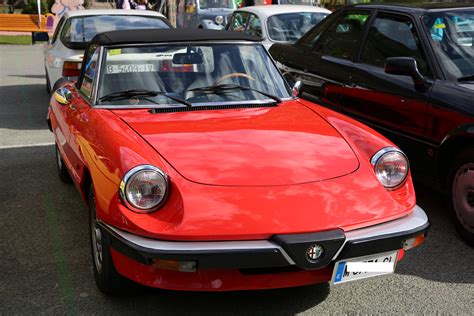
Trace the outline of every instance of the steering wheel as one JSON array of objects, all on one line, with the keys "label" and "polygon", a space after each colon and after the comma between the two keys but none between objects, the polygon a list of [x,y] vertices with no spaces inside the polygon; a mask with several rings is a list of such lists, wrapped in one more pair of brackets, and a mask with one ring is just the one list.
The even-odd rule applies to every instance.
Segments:
[{"label": "steering wheel", "polygon": [[242,77],[251,80],[256,80],[251,76],[250,75],[243,73],[235,72],[230,74],[224,75],[222,76],[215,81],[213,85],[215,86],[219,84],[223,81],[228,79],[238,77]]}]

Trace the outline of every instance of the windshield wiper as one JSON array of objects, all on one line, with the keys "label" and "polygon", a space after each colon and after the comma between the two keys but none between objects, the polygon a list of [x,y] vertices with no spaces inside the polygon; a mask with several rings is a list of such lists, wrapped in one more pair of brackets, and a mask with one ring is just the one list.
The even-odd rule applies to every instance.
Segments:
[{"label": "windshield wiper", "polygon": [[217,94],[221,94],[232,90],[253,91],[263,95],[276,101],[276,103],[280,103],[283,101],[278,97],[273,95],[259,90],[248,87],[242,86],[235,84],[219,84],[221,85],[216,85],[204,87],[201,87],[190,89],[187,91],[198,92]]},{"label": "windshield wiper", "polygon": [[457,79],[458,82],[467,81],[474,81],[474,75],[470,75],[470,76],[461,77]]},{"label": "windshield wiper", "polygon": [[112,93],[99,98],[99,101],[108,101],[116,99],[127,98],[138,96],[150,96],[154,97],[160,95],[162,95],[170,99],[182,104],[186,105],[187,107],[191,107],[192,105],[191,103],[185,100],[171,95],[167,92],[162,91],[158,91],[143,89],[133,89]]}]

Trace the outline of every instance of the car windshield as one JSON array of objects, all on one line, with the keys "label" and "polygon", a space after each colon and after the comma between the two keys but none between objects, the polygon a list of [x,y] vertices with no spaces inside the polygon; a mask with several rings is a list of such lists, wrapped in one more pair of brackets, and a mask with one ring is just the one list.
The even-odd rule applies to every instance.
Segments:
[{"label": "car windshield", "polygon": [[210,44],[172,44],[151,46],[129,47],[107,49],[98,95],[99,105],[122,105],[128,107],[163,107],[193,105],[200,103],[215,104],[225,102],[264,103],[290,97],[290,89],[270,58],[264,47],[259,44],[234,44],[212,43]]},{"label": "car windshield", "polygon": [[234,1],[232,0],[199,0],[199,5],[200,9],[223,8],[234,9]]},{"label": "car windshield", "polygon": [[132,29],[168,28],[169,27],[163,19],[157,17],[147,16],[121,15],[103,15],[101,16],[94,16],[74,17],[67,20],[61,34],[61,41],[67,46],[73,49],[84,49],[91,40],[97,33],[109,31]]},{"label": "car windshield", "polygon": [[474,47],[473,43],[474,35],[474,10],[470,9],[466,10],[459,10],[435,12],[428,14],[423,17],[423,21],[429,33],[431,42],[439,61],[445,72],[449,80],[455,81],[462,78],[474,76]]},{"label": "car windshield", "polygon": [[291,13],[274,15],[267,19],[267,23],[268,33],[271,40],[275,41],[294,42],[328,15],[326,13],[308,12],[299,12],[297,13]]}]

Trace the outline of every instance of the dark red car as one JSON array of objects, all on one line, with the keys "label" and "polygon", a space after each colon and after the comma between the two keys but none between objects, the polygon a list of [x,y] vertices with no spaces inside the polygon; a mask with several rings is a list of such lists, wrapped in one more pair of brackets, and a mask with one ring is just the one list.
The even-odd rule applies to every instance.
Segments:
[{"label": "dark red car", "polygon": [[471,3],[464,5],[458,3],[432,4],[420,7],[374,4],[347,6],[331,15],[307,33],[293,45],[276,44],[271,47],[270,52],[286,76],[305,83],[305,97],[362,121],[378,130],[402,148],[409,157],[415,178],[444,191],[449,197],[458,231],[470,243],[474,245],[474,7]]}]

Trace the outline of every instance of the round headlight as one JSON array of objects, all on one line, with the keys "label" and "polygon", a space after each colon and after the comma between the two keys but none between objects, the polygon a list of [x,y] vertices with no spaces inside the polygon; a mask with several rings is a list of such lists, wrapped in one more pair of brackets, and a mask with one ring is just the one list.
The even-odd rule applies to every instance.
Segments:
[{"label": "round headlight", "polygon": [[223,24],[224,20],[224,17],[220,15],[219,15],[215,17],[215,23],[219,25]]},{"label": "round headlight", "polygon": [[142,165],[134,168],[127,172],[123,178],[120,185],[120,195],[123,201],[127,203],[139,212],[148,212],[155,211],[162,203],[164,201],[167,194],[168,186],[168,176],[158,168],[150,165]]},{"label": "round headlight", "polygon": [[372,158],[370,163],[373,165],[375,174],[381,184],[388,189],[394,189],[403,184],[407,177],[409,169],[409,163],[407,158],[403,152],[397,148],[391,147],[380,149]]}]

